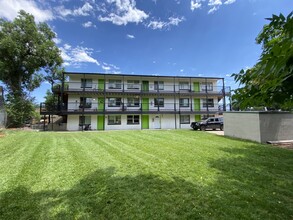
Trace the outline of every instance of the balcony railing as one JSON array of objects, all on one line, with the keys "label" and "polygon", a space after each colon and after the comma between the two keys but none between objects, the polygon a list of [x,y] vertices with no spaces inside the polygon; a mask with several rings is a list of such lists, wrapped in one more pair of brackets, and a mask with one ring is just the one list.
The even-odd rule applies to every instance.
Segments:
[{"label": "balcony railing", "polygon": [[53,113],[56,114],[64,113],[73,114],[107,114],[107,113],[111,114],[118,113],[116,114],[123,113],[154,113],[158,112],[167,113],[182,113],[205,112],[223,112],[224,110],[223,105],[215,104],[207,107],[203,105],[199,106],[195,106],[191,103],[187,106],[183,106],[178,103],[170,102],[165,102],[157,105],[151,101],[147,103],[142,102],[135,106],[127,104],[120,103],[116,103],[115,107],[107,102],[102,105],[95,101],[90,103],[70,102],[66,104],[62,105],[58,105],[46,107],[45,103],[41,103],[40,108],[40,112],[44,114],[46,113],[49,114]]},{"label": "balcony railing", "polygon": [[[78,93],[85,92],[96,93],[113,92],[134,93],[132,94],[145,93],[149,94],[156,93],[154,94],[160,93],[164,94],[168,93],[172,94],[176,93],[181,94],[210,94],[219,95],[230,94],[230,87],[215,86],[211,87],[207,87],[203,85],[198,87],[190,86],[186,86],[167,84],[161,85],[159,86],[155,84],[150,83],[146,85],[144,84],[126,84],[128,83],[122,84],[123,83],[117,84],[113,84],[107,83],[103,84],[95,83],[91,83],[86,85],[79,82],[66,82],[64,85],[64,92],[72,92]],[[61,92],[63,86],[59,85],[55,85],[53,88],[53,92]]]}]

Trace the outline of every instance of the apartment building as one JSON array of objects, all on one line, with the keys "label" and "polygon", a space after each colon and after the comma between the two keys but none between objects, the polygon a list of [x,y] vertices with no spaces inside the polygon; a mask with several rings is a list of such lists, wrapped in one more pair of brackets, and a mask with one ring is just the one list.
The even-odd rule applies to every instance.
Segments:
[{"label": "apartment building", "polygon": [[226,109],[226,97],[230,97],[230,87],[225,87],[223,78],[205,77],[154,76],[150,75],[101,74],[99,73],[85,73],[65,72],[63,84],[54,87],[53,91],[57,98],[58,102],[55,108],[49,110],[42,102],[41,107],[41,114],[46,115],[55,114],[63,116],[63,121],[62,126],[69,130],[98,130],[141,129],[171,129],[190,128],[191,121],[198,121],[207,117],[221,115]]}]

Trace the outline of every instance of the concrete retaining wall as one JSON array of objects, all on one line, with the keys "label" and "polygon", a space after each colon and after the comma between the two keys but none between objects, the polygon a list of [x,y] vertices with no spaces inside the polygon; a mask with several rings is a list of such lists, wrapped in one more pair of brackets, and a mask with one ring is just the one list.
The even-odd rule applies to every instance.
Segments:
[{"label": "concrete retaining wall", "polygon": [[262,143],[266,143],[268,141],[293,140],[293,114],[286,112],[224,112],[224,132],[225,136],[233,137],[255,141]]}]

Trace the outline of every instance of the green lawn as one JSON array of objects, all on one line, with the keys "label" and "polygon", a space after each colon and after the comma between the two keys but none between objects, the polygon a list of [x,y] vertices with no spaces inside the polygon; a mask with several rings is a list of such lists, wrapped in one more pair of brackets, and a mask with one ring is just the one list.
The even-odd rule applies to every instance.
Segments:
[{"label": "green lawn", "polygon": [[293,219],[293,151],[275,148],[270,146],[230,139],[203,132],[187,130],[164,130],[156,131],[144,130],[139,131],[78,132],[68,133],[9,131],[4,138],[0,138],[0,219],[283,219]]}]

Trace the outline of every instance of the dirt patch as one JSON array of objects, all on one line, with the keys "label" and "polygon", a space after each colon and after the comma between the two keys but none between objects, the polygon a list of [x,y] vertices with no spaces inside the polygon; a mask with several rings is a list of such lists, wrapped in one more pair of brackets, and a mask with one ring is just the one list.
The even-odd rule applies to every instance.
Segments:
[{"label": "dirt patch", "polygon": [[288,140],[284,141],[269,141],[267,142],[273,146],[281,148],[293,150],[293,140]]},{"label": "dirt patch", "polygon": [[272,146],[286,149],[293,150],[293,143],[286,143],[282,144],[272,144]]}]

